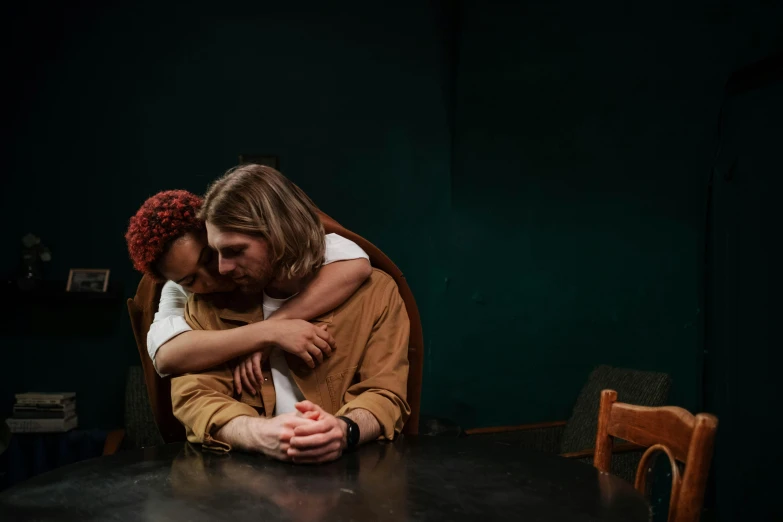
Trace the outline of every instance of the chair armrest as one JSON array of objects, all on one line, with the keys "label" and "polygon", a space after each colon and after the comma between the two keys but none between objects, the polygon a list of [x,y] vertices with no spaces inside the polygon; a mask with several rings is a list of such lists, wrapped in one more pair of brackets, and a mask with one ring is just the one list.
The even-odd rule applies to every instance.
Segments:
[{"label": "chair armrest", "polygon": [[466,435],[472,435],[498,433],[542,429],[561,427],[566,426],[566,421],[555,421],[553,422],[549,422],[530,424],[511,426],[487,427],[483,428],[476,428],[465,430]]},{"label": "chair armrest", "polygon": [[[632,443],[621,443],[613,446],[612,451],[612,455],[639,451],[645,450],[646,447]],[[589,449],[559,454],[562,458],[575,459],[590,457],[593,458],[595,451],[594,447],[593,449]]]},{"label": "chair armrest", "polygon": [[120,447],[122,443],[125,436],[125,429],[120,429],[109,432],[104,443],[103,456],[111,455],[115,453]]},{"label": "chair armrest", "polygon": [[565,421],[543,423],[471,429],[465,431],[468,436],[493,442],[551,454],[556,454],[560,451],[562,435],[565,429]]}]

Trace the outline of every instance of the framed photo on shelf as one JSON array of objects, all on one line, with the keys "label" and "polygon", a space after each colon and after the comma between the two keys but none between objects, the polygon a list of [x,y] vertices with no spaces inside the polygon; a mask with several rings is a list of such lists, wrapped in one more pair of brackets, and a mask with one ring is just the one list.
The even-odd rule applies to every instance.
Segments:
[{"label": "framed photo on shelf", "polygon": [[69,273],[66,289],[69,292],[106,292],[108,287],[110,269],[71,269]]}]

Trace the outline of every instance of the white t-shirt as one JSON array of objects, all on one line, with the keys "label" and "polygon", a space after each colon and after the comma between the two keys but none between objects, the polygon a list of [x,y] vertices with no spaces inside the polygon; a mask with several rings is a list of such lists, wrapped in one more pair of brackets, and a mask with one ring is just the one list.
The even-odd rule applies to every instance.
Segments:
[{"label": "white t-shirt", "polygon": [[[276,399],[276,403],[274,415],[286,413],[294,412],[296,403],[304,400],[304,396],[295,381],[290,375],[289,368],[283,352],[280,348],[274,347],[270,354],[270,364],[272,377],[275,390]],[[270,297],[264,292],[262,305],[265,320],[273,313],[279,309],[287,299],[278,299]]]},{"label": "white t-shirt", "polygon": [[[159,306],[147,336],[147,346],[149,354],[157,371],[155,358],[158,349],[169,340],[184,332],[193,330],[184,319],[185,307],[190,294],[181,285],[169,280],[162,288]],[[369,256],[356,243],[336,234],[326,234],[325,239],[325,254],[324,265],[339,261],[363,258],[369,260]],[[266,305],[267,296],[264,296],[264,305]],[[167,376],[158,371],[162,378]],[[265,307],[265,317],[267,312]]]}]

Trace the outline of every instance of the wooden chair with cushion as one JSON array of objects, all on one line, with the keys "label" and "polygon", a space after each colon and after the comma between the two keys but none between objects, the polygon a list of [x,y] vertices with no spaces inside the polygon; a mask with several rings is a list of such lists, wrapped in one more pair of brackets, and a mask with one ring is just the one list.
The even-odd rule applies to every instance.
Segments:
[{"label": "wooden chair with cushion", "polygon": [[[128,301],[128,308],[144,375],[146,387],[152,413],[163,440],[167,443],[185,441],[185,430],[173,415],[170,394],[170,380],[158,375],[147,352],[146,337],[159,303],[162,285],[145,276],[139,284],[136,296]],[[407,400],[411,408],[411,414],[402,432],[408,434],[418,434],[420,400],[423,369],[423,337],[421,321],[415,300],[402,272],[381,250],[364,238],[346,229],[326,214],[319,212],[326,233],[336,233],[357,243],[369,256],[372,265],[390,275],[395,281],[406,307],[410,322],[410,336],[408,352],[409,364],[409,373],[407,389]]]},{"label": "wooden chair with cushion", "polygon": [[[610,388],[620,390],[624,396],[635,403],[647,406],[661,406],[666,404],[671,386],[671,377],[664,373],[644,371],[600,365],[591,372],[576,401],[569,420],[520,425],[469,429],[464,431],[468,436],[488,438],[495,441],[548,453],[556,453],[566,458],[581,460],[586,464],[591,464],[593,460],[600,394],[603,389]],[[620,443],[615,446],[613,465],[614,473],[632,483],[641,456],[640,447],[634,444]]]},{"label": "wooden chair with cushion", "polygon": [[[604,389],[601,394],[594,461],[594,466],[602,472],[610,473],[614,439],[621,439],[647,448],[642,457],[637,469],[635,486],[642,494],[646,494],[646,478],[651,456],[661,451],[668,456],[672,470],[672,487],[668,518],[668,522],[697,522],[700,516],[718,421],[715,416],[703,413],[693,415],[680,407],[646,407],[617,402],[617,391]],[[684,464],[684,471],[681,470],[680,464]]]},{"label": "wooden chair with cushion", "polygon": [[104,444],[103,455],[110,455],[121,449],[134,449],[159,445],[164,443],[155,422],[151,409],[145,384],[145,380],[142,368],[138,366],[133,366],[128,369],[126,379],[124,413],[124,428],[110,432]]}]

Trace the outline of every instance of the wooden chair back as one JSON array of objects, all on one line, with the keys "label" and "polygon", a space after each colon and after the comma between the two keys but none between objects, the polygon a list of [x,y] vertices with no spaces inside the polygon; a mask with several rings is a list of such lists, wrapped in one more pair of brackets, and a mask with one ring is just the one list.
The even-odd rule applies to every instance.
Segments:
[{"label": "wooden chair back", "polygon": [[173,415],[170,391],[170,378],[162,378],[157,374],[147,350],[147,334],[157,311],[163,284],[155,281],[145,275],[141,278],[135,297],[127,300],[127,304],[131,325],[136,342],[150,405],[155,422],[163,440],[167,443],[181,442],[186,440],[185,428]]},{"label": "wooden chair back", "polygon": [[403,434],[416,435],[419,431],[419,422],[423,373],[424,342],[422,324],[414,296],[403,273],[387,255],[365,238],[345,228],[332,218],[319,210],[318,212],[326,233],[335,233],[356,243],[368,254],[372,266],[381,270],[393,278],[403,301],[409,318],[410,328],[408,351],[408,362],[407,401],[411,410],[410,415],[403,428]]},{"label": "wooden chair back", "polygon": [[[185,441],[185,432],[183,427],[173,415],[170,395],[170,379],[159,377],[147,352],[146,337],[158,306],[162,285],[144,275],[133,299],[128,299],[128,309],[144,375],[152,413],[162,437],[167,443]],[[409,370],[407,389],[407,400],[411,408],[411,414],[403,429],[403,434],[418,434],[423,368],[424,343],[421,321],[414,296],[401,270],[381,250],[366,239],[351,231],[346,229],[329,216],[318,211],[326,233],[336,233],[357,243],[368,255],[373,266],[389,274],[395,281],[408,313],[410,324],[410,335],[408,352]]]},{"label": "wooden chair back", "polygon": [[[602,472],[610,473],[613,439],[617,438],[646,447],[636,472],[635,489],[646,495],[646,470],[653,455],[660,451],[668,456],[672,470],[672,489],[668,517],[668,522],[697,522],[700,517],[718,421],[715,416],[703,413],[695,415],[679,407],[644,407],[617,402],[617,393],[613,390],[602,390],[601,395],[594,461],[594,466]],[[684,464],[684,471],[679,467]]]}]

